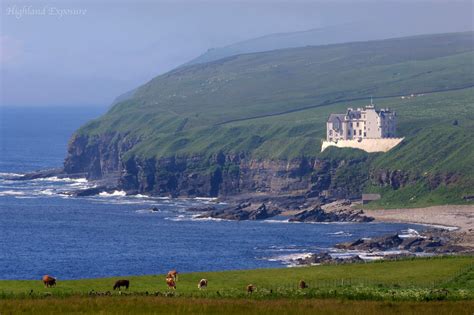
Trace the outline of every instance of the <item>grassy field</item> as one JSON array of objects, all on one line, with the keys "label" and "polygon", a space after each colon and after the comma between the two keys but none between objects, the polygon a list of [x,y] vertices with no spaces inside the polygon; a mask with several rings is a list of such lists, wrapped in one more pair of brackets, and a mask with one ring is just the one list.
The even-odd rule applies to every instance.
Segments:
[{"label": "grassy field", "polygon": [[[325,294],[338,287],[341,294],[345,294],[356,288],[360,290],[362,299],[366,288],[385,289],[397,289],[401,290],[422,289],[430,290],[434,288],[449,287],[456,289],[474,290],[474,274],[471,269],[474,262],[473,257],[443,257],[441,258],[429,258],[342,265],[328,265],[294,268],[189,273],[180,275],[175,294],[186,296],[211,297],[243,297],[247,295],[245,291],[246,286],[251,283],[257,287],[257,292],[253,295],[263,297],[271,297],[270,289],[273,295],[283,296],[292,296]],[[42,294],[46,292],[60,296],[78,294],[87,294],[92,290],[102,292],[111,291],[115,280],[125,278],[130,280],[131,284],[128,293],[152,293],[158,291],[162,293],[168,292],[164,279],[165,275],[151,275],[147,276],[130,276],[94,279],[68,280],[59,279],[57,287],[51,288],[45,288],[40,280],[0,280],[0,295],[4,297],[28,295],[32,289],[34,293]],[[208,290],[197,290],[197,283],[202,278],[206,278],[209,282]],[[309,285],[310,289],[302,293],[298,288],[298,282],[303,278]]]},{"label": "grassy field", "polygon": [[[180,274],[176,291],[166,288],[163,275],[119,277],[98,279],[60,280],[55,288],[44,288],[40,280],[0,280],[0,314],[77,313],[125,314],[130,313],[215,314],[352,314],[458,314],[471,314],[474,309],[474,257],[442,257],[343,265],[329,265],[295,268],[195,273]],[[113,282],[120,278],[130,279],[130,288],[121,292],[112,290]],[[201,277],[209,280],[209,288],[200,291],[196,287]],[[309,289],[301,290],[296,286],[302,278],[309,284]],[[245,288],[251,282],[257,289],[253,294],[246,293]],[[110,290],[112,295],[103,295]]]},{"label": "grassy field", "polygon": [[415,315],[426,314],[434,314],[471,315],[474,308],[474,301],[414,302],[390,302],[335,300],[330,299],[320,300],[265,300],[204,299],[169,298],[155,297],[92,297],[88,298],[80,297],[37,299],[32,299],[19,301],[15,299],[4,300],[0,301],[0,314],[125,314],[213,314],[217,315],[224,314],[266,314],[270,315],[277,314],[323,314],[330,315],[359,314],[363,315],[382,314],[411,314]]}]

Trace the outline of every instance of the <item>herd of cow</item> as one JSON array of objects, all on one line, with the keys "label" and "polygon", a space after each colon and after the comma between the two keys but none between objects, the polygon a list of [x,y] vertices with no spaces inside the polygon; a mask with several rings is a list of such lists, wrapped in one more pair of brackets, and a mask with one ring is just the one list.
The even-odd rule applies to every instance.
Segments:
[{"label": "herd of cow", "polygon": [[[169,271],[166,277],[166,283],[169,288],[176,290],[176,283],[178,280],[178,273],[175,269],[171,271]],[[130,285],[130,280],[121,279],[116,281],[113,287],[113,290],[119,289],[120,291],[123,286],[126,289],[128,289]],[[44,275],[42,279],[43,283],[44,283],[45,287],[52,287],[56,285],[56,278],[48,275]],[[198,289],[200,290],[208,287],[208,279],[201,279],[198,284]],[[255,285],[249,284],[246,288],[247,293],[252,294],[255,290]],[[308,288],[306,281],[302,280],[299,283],[299,288],[304,289]]]}]

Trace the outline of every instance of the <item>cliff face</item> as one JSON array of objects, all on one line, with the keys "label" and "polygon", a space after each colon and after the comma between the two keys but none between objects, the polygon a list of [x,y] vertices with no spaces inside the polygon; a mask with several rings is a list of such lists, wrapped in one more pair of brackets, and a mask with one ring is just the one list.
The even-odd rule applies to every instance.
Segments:
[{"label": "cliff face", "polygon": [[101,185],[105,185],[111,189],[121,189],[131,193],[139,193],[178,197],[206,196],[211,197],[236,195],[249,193],[290,194],[294,193],[311,197],[321,196],[335,199],[350,198],[359,198],[366,187],[371,186],[388,188],[393,191],[421,183],[429,190],[456,184],[459,180],[459,173],[435,173],[429,174],[405,170],[390,170],[371,166],[374,155],[363,154],[341,155],[339,151],[323,157],[297,158],[289,160],[257,159],[245,154],[228,154],[220,153],[209,156],[197,155],[184,157],[152,158],[145,159],[135,155],[127,154],[141,139],[124,134],[108,133],[102,135],[74,135],[69,144],[68,155],[65,161],[65,171],[69,174],[83,174],[93,180],[101,179]]},{"label": "cliff face", "polygon": [[84,173],[88,179],[101,179],[111,174],[115,174],[121,171],[122,167],[122,157],[124,153],[132,148],[139,141],[138,139],[115,133],[108,133],[98,136],[74,135],[69,142],[68,147],[68,153],[64,163],[64,168],[66,173],[71,174]]},{"label": "cliff face", "polygon": [[137,156],[124,160],[123,155],[140,140],[117,134],[106,134],[101,136],[74,136],[69,143],[68,155],[65,161],[65,172],[70,173],[84,173],[90,179],[99,179],[112,175],[119,175],[118,187],[130,192],[178,196],[224,196],[255,192],[270,193],[289,193],[296,192],[317,195],[323,192],[336,197],[352,197],[360,195],[363,184],[368,178],[364,175],[356,180],[355,184],[347,185],[340,180],[342,170],[354,164],[364,163],[364,161],[334,161],[312,158],[300,158],[289,161],[251,158],[244,154],[234,155],[220,153],[209,157],[201,156],[141,159]]}]

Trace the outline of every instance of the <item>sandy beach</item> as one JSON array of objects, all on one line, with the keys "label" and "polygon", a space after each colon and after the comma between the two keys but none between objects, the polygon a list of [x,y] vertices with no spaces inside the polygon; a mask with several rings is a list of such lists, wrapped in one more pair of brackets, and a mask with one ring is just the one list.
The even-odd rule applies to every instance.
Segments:
[{"label": "sandy beach", "polygon": [[394,222],[406,222],[426,224],[441,226],[448,228],[456,227],[457,228],[454,232],[458,238],[458,244],[474,248],[474,205],[444,205],[442,206],[435,206],[424,208],[392,209],[374,210],[363,210],[368,215],[374,217],[377,221]]}]

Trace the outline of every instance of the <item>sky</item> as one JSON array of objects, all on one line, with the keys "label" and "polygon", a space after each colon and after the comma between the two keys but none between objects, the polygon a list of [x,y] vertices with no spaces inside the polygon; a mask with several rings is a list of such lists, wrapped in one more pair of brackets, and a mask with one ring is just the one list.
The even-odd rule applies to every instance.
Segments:
[{"label": "sky", "polygon": [[244,40],[273,33],[293,32],[370,20],[374,22],[374,27],[396,27],[415,34],[451,32],[473,30],[473,1],[422,1],[418,0],[380,1],[273,1],[267,0],[245,1],[192,1],[188,0],[168,1],[111,1],[107,0],[87,1],[1,1],[0,38],[0,106],[110,106],[114,98],[146,82],[156,76],[172,69],[198,56],[210,48],[220,47]]}]

